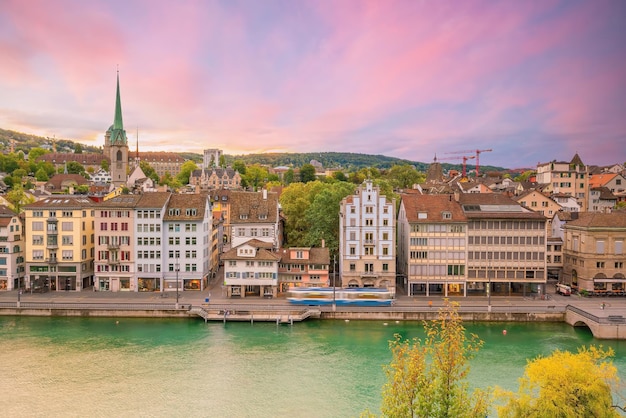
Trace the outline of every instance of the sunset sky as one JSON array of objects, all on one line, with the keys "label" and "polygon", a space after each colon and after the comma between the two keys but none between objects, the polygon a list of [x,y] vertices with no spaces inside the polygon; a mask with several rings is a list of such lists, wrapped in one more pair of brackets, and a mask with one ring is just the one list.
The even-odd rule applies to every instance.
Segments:
[{"label": "sunset sky", "polygon": [[131,150],[135,149],[138,129],[140,151],[201,151],[206,148],[222,148],[227,155],[257,152],[350,152],[377,154],[424,162],[455,156],[445,154],[478,149],[494,149],[480,156],[481,165],[528,168],[549,160],[569,161],[577,151],[586,164],[613,164],[626,162],[626,0],[563,1],[321,0],[174,1],[0,0],[0,128],[101,146],[114,115],[116,72],[119,67],[124,122]]}]

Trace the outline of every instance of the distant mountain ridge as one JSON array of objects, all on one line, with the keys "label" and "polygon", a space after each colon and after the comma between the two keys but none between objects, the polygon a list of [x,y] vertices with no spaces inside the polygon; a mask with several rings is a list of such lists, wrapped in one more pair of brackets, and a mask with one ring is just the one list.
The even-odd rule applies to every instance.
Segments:
[{"label": "distant mountain ridge", "polygon": [[[395,165],[402,165],[406,164],[414,166],[417,170],[426,172],[430,163],[419,162],[381,155],[341,152],[311,152],[309,153],[265,153],[259,154],[225,155],[226,163],[230,165],[236,160],[240,160],[247,164],[260,164],[273,167],[284,166],[297,168],[314,160],[322,164],[324,168],[354,171],[364,168],[388,169]],[[72,140],[43,137],[0,128],[0,151],[7,153],[11,146],[11,140],[15,141],[15,152],[21,150],[27,154],[31,148],[39,147],[51,150],[54,142],[58,153],[73,153],[77,144],[81,145],[83,152],[94,153],[102,153],[102,147],[84,145]],[[202,155],[188,152],[177,152],[184,158],[198,162],[202,162]],[[481,172],[498,171],[506,171],[505,167],[481,166]],[[461,164],[442,163],[443,169],[461,169]],[[468,170],[473,168],[472,164],[468,164]]]}]

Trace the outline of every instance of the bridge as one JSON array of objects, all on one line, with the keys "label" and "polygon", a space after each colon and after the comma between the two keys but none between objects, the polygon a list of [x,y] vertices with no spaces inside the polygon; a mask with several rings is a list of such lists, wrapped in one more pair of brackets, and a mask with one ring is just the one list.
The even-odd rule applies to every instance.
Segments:
[{"label": "bridge", "polygon": [[589,328],[596,339],[626,339],[626,318],[622,315],[614,315],[598,316],[576,306],[568,305],[565,312],[565,322],[574,327],[581,327],[585,326]]}]

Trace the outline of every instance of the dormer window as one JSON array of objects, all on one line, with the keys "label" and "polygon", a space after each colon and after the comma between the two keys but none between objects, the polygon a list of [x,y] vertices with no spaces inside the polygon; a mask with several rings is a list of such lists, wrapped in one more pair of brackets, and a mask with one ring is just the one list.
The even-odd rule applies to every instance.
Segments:
[{"label": "dormer window", "polygon": [[445,219],[452,219],[452,215],[451,212],[445,211],[442,214],[442,218]]},{"label": "dormer window", "polygon": [[267,214],[260,214],[259,217],[260,220],[267,220]]},{"label": "dormer window", "polygon": [[246,214],[240,214],[240,219],[242,220],[246,220],[248,219],[248,215]]}]

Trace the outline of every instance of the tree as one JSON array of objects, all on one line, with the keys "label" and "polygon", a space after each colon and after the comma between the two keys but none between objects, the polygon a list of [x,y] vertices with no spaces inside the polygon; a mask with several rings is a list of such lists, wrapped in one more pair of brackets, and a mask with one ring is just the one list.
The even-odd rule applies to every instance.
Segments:
[{"label": "tree", "polygon": [[27,197],[20,183],[16,183],[13,187],[6,195],[6,199],[11,205],[13,211],[19,214],[22,210],[23,206],[34,202],[34,198],[30,197]]},{"label": "tree", "polygon": [[35,176],[37,181],[48,181],[49,179],[48,173],[46,171],[43,167],[41,168],[40,168],[36,171]]},{"label": "tree", "polygon": [[144,161],[140,161],[140,167],[142,171],[146,176],[146,177],[152,179],[156,185],[159,183],[159,177],[155,170],[148,162]]},{"label": "tree", "polygon": [[437,320],[423,323],[426,335],[423,341],[417,338],[410,340],[404,340],[398,335],[390,343],[392,362],[384,368],[388,379],[383,388],[382,413],[386,417],[486,417],[489,407],[489,393],[478,389],[470,395],[466,379],[469,369],[468,362],[484,343],[474,334],[467,336],[458,313],[458,304],[446,300],[443,308],[439,311]]},{"label": "tree", "polygon": [[219,158],[219,165],[221,168],[225,168],[226,166],[226,160],[224,155],[222,153]]},{"label": "tree", "polygon": [[190,176],[193,171],[199,169],[195,162],[191,160],[186,160],[182,165],[180,171],[176,177],[176,179],[181,185],[185,185],[189,183]]},{"label": "tree", "polygon": [[109,170],[109,161],[105,158],[103,158],[100,165],[102,169],[108,172]]},{"label": "tree", "polygon": [[83,149],[81,144],[80,143],[76,143],[75,145],[74,152],[76,154],[81,154],[83,153]]},{"label": "tree", "polygon": [[28,156],[29,161],[35,162],[38,158],[47,153],[48,151],[42,148],[36,147],[34,148],[33,148],[29,151]]},{"label": "tree", "polygon": [[264,184],[268,181],[269,175],[268,170],[257,163],[246,168],[246,173],[241,177],[245,179],[247,185],[252,187],[256,191],[259,187],[263,187]]},{"label": "tree", "polygon": [[333,177],[338,181],[346,182],[348,181],[348,177],[341,171],[336,171],[333,173]]},{"label": "tree", "polygon": [[580,348],[576,354],[566,351],[557,350],[547,357],[539,357],[529,362],[521,379],[518,394],[500,390],[497,396],[507,403],[497,408],[500,417],[527,417],[531,418],[548,417],[618,417],[619,415],[614,406],[611,391],[611,384],[617,384],[617,370],[612,362],[605,360],[613,355],[613,351],[591,346]]},{"label": "tree", "polygon": [[246,166],[244,161],[240,160],[235,160],[233,163],[233,169],[239,173],[242,177],[246,174]]},{"label": "tree", "polygon": [[419,172],[411,165],[406,164],[404,165],[394,165],[387,173],[386,177],[391,184],[396,189],[403,189],[412,188],[414,184],[423,183],[425,180],[425,175]]},{"label": "tree", "polygon": [[83,165],[75,161],[70,161],[66,163],[67,171],[70,174],[83,174],[85,171]]},{"label": "tree", "polygon": [[316,179],[316,171],[314,166],[310,164],[304,164],[300,169],[300,180],[302,183],[306,183],[317,180]]},{"label": "tree", "polygon": [[283,178],[283,182],[285,185],[289,185],[294,182],[295,176],[295,174],[293,168],[290,168],[284,173]]}]

